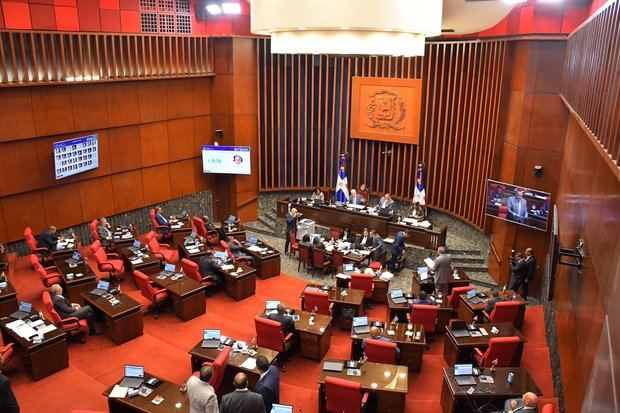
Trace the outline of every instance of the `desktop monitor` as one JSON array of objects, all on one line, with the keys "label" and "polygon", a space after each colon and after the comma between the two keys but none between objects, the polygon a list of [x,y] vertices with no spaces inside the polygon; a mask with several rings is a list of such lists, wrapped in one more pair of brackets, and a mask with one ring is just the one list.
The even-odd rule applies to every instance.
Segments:
[{"label": "desktop monitor", "polygon": [[344,265],[343,263],[343,271],[347,272],[350,271],[354,271],[354,264],[349,263],[345,263]]},{"label": "desktop monitor", "polygon": [[135,240],[133,244],[134,247],[137,248],[141,248],[141,242],[139,240]]},{"label": "desktop monitor", "polygon": [[390,293],[391,298],[396,298],[403,297],[403,293],[404,294],[402,289],[394,289],[396,290],[391,290]]},{"label": "desktop monitor", "polygon": [[214,251],[214,257],[222,261],[226,261],[228,260],[228,256],[226,252],[216,251]]},{"label": "desktop monitor", "polygon": [[80,253],[77,251],[75,251],[72,256],[72,259],[76,261],[80,261],[81,257]]},{"label": "desktop monitor", "polygon": [[475,289],[474,289],[467,291],[467,298],[470,299],[476,296],[476,294],[477,294]]},{"label": "desktop monitor", "polygon": [[364,317],[354,317],[352,323],[353,323],[353,327],[356,327],[368,325],[368,317],[366,316],[362,316]]},{"label": "desktop monitor", "polygon": [[232,222],[236,222],[237,218],[233,215],[230,215],[227,221]]},{"label": "desktop monitor", "polygon": [[486,215],[543,231],[547,230],[549,214],[551,207],[550,193],[545,192],[488,179],[486,190],[485,213]]},{"label": "desktop monitor", "polygon": [[98,168],[98,134],[94,134],[53,143],[55,177],[57,180],[89,170]]},{"label": "desktop monitor", "polygon": [[202,145],[203,172],[217,174],[234,174],[251,175],[251,164],[250,147],[246,146],[230,146],[208,145]]}]

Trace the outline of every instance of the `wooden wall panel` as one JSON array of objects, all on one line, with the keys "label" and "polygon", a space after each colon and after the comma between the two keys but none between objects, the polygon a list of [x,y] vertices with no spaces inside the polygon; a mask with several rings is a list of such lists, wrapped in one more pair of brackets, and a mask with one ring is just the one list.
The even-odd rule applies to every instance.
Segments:
[{"label": "wooden wall panel", "polygon": [[49,225],[46,221],[41,191],[34,191],[25,193],[7,196],[3,196],[1,200],[4,219],[7,226],[7,236],[9,240],[23,239],[24,228],[30,226],[35,233],[42,231]]},{"label": "wooden wall panel", "polygon": [[142,123],[159,121],[167,119],[166,90],[166,81],[154,81],[150,82],[138,82],[138,103],[140,115],[140,120]]},{"label": "wooden wall panel", "polygon": [[79,183],[69,183],[69,184],[48,188],[42,191],[44,209],[46,222],[59,228],[64,228],[84,221],[82,214],[82,208],[76,208],[77,194],[79,194]]},{"label": "wooden wall panel", "polygon": [[187,159],[169,164],[170,184],[171,197],[174,198],[191,194],[196,192],[196,179],[195,174],[194,159]]},{"label": "wooden wall panel", "polygon": [[144,198],[146,204],[153,204],[167,200],[171,198],[171,190],[169,166],[168,164],[155,166],[142,169],[142,175]]},{"label": "wooden wall panel", "polygon": [[211,113],[211,81],[206,78],[196,78],[192,80],[193,111],[194,116],[206,115]]},{"label": "wooden wall panel", "polygon": [[140,137],[142,157],[142,165],[145,167],[160,164],[169,161],[168,144],[168,133],[167,122],[157,122],[153,123],[140,124]]},{"label": "wooden wall panel", "polygon": [[201,156],[201,146],[204,145],[213,143],[214,134],[213,133],[213,129],[211,126],[211,116],[195,116],[193,119],[193,140],[194,156]]},{"label": "wooden wall panel", "polygon": [[[114,214],[114,201],[111,189],[112,187],[112,180],[110,176],[107,176],[79,182],[79,193],[83,218],[84,221],[90,221],[97,218]],[[74,194],[74,202],[78,201]]]},{"label": "wooden wall panel", "polygon": [[192,79],[178,79],[167,82],[166,93],[167,91],[167,100],[174,102],[176,104],[168,106],[168,118],[171,119],[189,117],[194,114],[193,88]]},{"label": "wooden wall panel", "polygon": [[[504,40],[476,42],[432,42],[427,44],[424,57],[408,58],[386,57],[350,57],[314,55],[271,55],[269,41],[261,39],[258,43],[259,122],[261,175],[260,186],[264,191],[291,188],[334,187],[338,168],[338,154],[346,150],[351,156],[347,171],[350,185],[366,183],[374,193],[389,192],[400,198],[409,200],[413,197],[415,166],[421,161],[427,166],[425,181],[429,205],[454,214],[482,229],[486,226],[483,208],[484,181],[491,176],[497,138],[504,57],[506,44]],[[424,79],[424,85],[419,145],[349,139],[349,104],[351,76],[361,76]],[[459,198],[453,194],[465,194]]]},{"label": "wooden wall panel", "polygon": [[75,124],[75,129],[80,130],[90,130],[107,128],[109,124],[108,119],[106,95],[106,86],[103,84],[91,84],[80,86],[71,86],[71,99],[73,111],[73,116]]},{"label": "wooden wall panel", "polygon": [[113,196],[115,211],[126,211],[139,208],[145,205],[142,176],[141,170],[134,170],[126,172],[112,175],[112,186],[111,191]]},{"label": "wooden wall panel", "polygon": [[0,144],[0,194],[7,195],[40,188],[42,185],[42,176],[38,161],[36,146],[36,142],[32,140],[9,142]]},{"label": "wooden wall panel", "polygon": [[135,124],[130,126],[112,128],[108,130],[108,134],[110,157],[114,160],[112,163],[112,171],[115,173],[126,171],[142,167],[141,145],[140,134],[140,127]]},{"label": "wooden wall panel", "polygon": [[0,89],[0,125],[3,125],[0,129],[0,142],[24,138],[28,138],[36,135],[31,96],[29,90],[25,89],[16,89],[12,90],[4,89]]},{"label": "wooden wall panel", "polygon": [[134,124],[140,123],[140,115],[139,111],[137,87],[136,82],[115,82],[106,84],[106,90],[107,108],[109,123],[110,127]]},{"label": "wooden wall panel", "polygon": [[168,120],[168,133],[169,157],[171,162],[190,158],[194,156],[194,147],[193,120],[191,117],[188,118]]},{"label": "wooden wall panel", "polygon": [[62,88],[47,86],[32,89],[32,101],[34,117],[37,135],[41,136],[65,133],[75,130],[73,118],[71,99],[71,92],[69,88]]}]

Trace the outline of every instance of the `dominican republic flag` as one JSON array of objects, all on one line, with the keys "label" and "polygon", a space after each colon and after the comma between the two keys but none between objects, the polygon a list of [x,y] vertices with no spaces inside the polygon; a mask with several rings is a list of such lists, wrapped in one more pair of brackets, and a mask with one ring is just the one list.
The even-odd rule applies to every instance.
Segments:
[{"label": "dominican republic flag", "polygon": [[348,182],[345,170],[346,170],[346,159],[344,155],[340,155],[340,163],[339,172],[337,177],[336,190],[336,201],[344,203],[348,202],[349,197]]},{"label": "dominican republic flag", "polygon": [[416,178],[416,182],[415,186],[413,200],[413,204],[418,203],[421,205],[426,205],[426,200],[425,187],[422,180],[423,173],[423,169],[421,163],[417,169]]}]

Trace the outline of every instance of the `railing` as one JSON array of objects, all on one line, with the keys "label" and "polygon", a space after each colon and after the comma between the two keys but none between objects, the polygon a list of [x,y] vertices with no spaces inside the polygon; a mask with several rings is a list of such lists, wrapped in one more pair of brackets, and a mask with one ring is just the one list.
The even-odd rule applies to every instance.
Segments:
[{"label": "railing", "polygon": [[445,226],[438,230],[426,230],[428,237],[427,242],[426,249],[435,250],[439,247],[446,245],[447,231],[447,227]]},{"label": "railing", "polygon": [[253,202],[257,201],[258,197],[258,195],[254,196],[249,199],[238,205],[237,204],[237,208],[242,208],[253,203]]}]

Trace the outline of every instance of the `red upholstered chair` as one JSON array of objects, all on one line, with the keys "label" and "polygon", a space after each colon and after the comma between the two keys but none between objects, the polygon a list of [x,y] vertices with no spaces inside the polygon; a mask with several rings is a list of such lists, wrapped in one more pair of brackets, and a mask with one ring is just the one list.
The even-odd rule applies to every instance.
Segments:
[{"label": "red upholstered chair", "polygon": [[321,190],[324,196],[324,202],[326,203],[330,201],[330,191],[328,190]]},{"label": "red upholstered chair", "polygon": [[368,274],[354,273],[351,274],[351,278],[349,286],[351,289],[355,289],[364,291],[364,298],[368,299],[372,298],[373,290],[374,288],[373,275]]},{"label": "red upholstered chair", "polygon": [[151,308],[153,312],[153,318],[156,319],[159,317],[159,306],[170,297],[167,289],[154,286],[148,276],[139,271],[135,270],[133,273],[137,284],[140,289],[142,296],[149,300],[152,304]]},{"label": "red upholstered chair", "polygon": [[293,255],[299,251],[299,244],[297,241],[296,236],[296,232],[292,230],[289,234],[290,247],[289,252],[289,257],[290,259]]},{"label": "red upholstered chair", "polygon": [[[98,270],[102,272],[108,272],[111,279],[112,278],[121,278],[116,276],[125,272],[123,260],[119,258],[118,254],[112,253],[106,253],[102,246],[99,243],[99,248],[93,252],[93,256],[98,266]],[[94,241],[97,243],[100,241]]]},{"label": "red upholstered chair", "polygon": [[485,312],[482,313],[490,320],[490,323],[494,323],[509,322],[514,325],[518,325],[517,321],[523,304],[518,301],[499,301],[501,302],[496,302],[493,310],[490,315]]},{"label": "red upholstered chair", "polygon": [[423,325],[426,334],[433,334],[436,330],[436,325],[438,317],[438,307],[433,305],[424,305],[420,304],[418,305],[413,305],[411,313],[407,314],[407,318],[409,323],[415,324],[419,324]]},{"label": "red upholstered chair", "polygon": [[29,257],[32,266],[43,283],[45,287],[49,287],[54,284],[61,284],[61,277],[57,270],[56,266],[45,267],[39,262],[38,257],[34,254],[30,254]]},{"label": "red upholstered chair", "polygon": [[343,413],[341,412],[352,413],[361,412],[368,399],[369,393],[365,392],[362,395],[360,383],[330,376],[326,376],[325,381],[326,407],[327,412],[334,413]]},{"label": "red upholstered chair", "polygon": [[79,409],[75,409],[70,412],[72,413],[106,413],[108,412],[102,411],[87,410]]},{"label": "red upholstered chair", "polygon": [[8,343],[8,344],[4,346],[0,346],[0,370],[3,370],[13,357],[15,353],[14,350],[14,343]]},{"label": "red upholstered chair", "polygon": [[331,262],[332,267],[338,272],[340,271],[343,266],[344,262],[344,253],[341,251],[334,250],[332,253]]},{"label": "red upholstered chair", "polygon": [[281,329],[281,323],[276,321],[259,316],[255,316],[255,324],[257,335],[257,343],[259,346],[283,353],[291,346],[293,338],[293,333],[289,333],[285,338]]},{"label": "red upholstered chair", "polygon": [[512,362],[520,341],[520,337],[494,337],[489,340],[489,345],[487,349],[484,353],[478,348],[474,348],[474,359],[477,364],[482,367],[490,367],[493,361],[497,360],[496,367],[515,367]]},{"label": "red upholstered chair", "polygon": [[550,403],[543,405],[542,409],[540,409],[540,413],[554,413],[554,405]]},{"label": "red upholstered chair", "polygon": [[63,320],[54,308],[52,299],[50,293],[45,290],[42,294],[42,301],[46,308],[55,326],[65,331],[68,337],[77,337],[83,343],[85,342],[85,338],[88,327],[86,320],[80,320],[75,317],[70,317]]},{"label": "red upholstered chair", "polygon": [[207,238],[207,230],[203,220],[199,217],[197,216],[193,216],[192,219],[192,223],[195,229],[196,234],[203,238]]},{"label": "red upholstered chair", "polygon": [[298,267],[298,271],[300,270],[302,262],[304,265],[304,269],[308,270],[308,269],[312,268],[312,264],[310,254],[310,245],[298,244],[299,260]]},{"label": "red upholstered chair", "polygon": [[499,208],[498,216],[503,219],[506,219],[508,210],[507,206],[503,205],[500,205]]},{"label": "red upholstered chair", "polygon": [[184,274],[189,277],[201,283],[207,287],[209,287],[215,284],[213,277],[209,275],[202,277],[199,272],[198,264],[185,258],[181,260],[181,266]]},{"label": "red upholstered chair", "polygon": [[225,375],[225,372],[230,355],[232,351],[232,347],[228,346],[224,346],[224,347],[213,362],[204,362],[201,366],[211,366],[213,369],[213,375],[209,383],[215,389],[216,394],[222,382]]},{"label": "red upholstered chair", "polygon": [[156,219],[156,212],[154,208],[152,208],[149,212],[149,217],[156,235],[158,239],[161,239],[163,235],[164,234],[168,233],[170,229],[168,226],[159,224]]},{"label": "red upholstered chair", "polygon": [[333,303],[330,303],[328,299],[328,294],[326,291],[322,291],[306,290],[304,293],[304,304],[306,311],[311,311],[316,308],[316,313],[331,316],[333,307]]},{"label": "red upholstered chair", "polygon": [[94,254],[98,249],[102,247],[102,245],[99,239],[96,239],[90,244],[89,249],[92,254]]},{"label": "red upholstered chair", "polygon": [[168,244],[161,244],[157,241],[155,232],[151,231],[147,236],[147,246],[151,253],[158,259],[168,263],[174,261],[175,253]]},{"label": "red upholstered chair", "polygon": [[367,359],[367,361],[377,363],[390,364],[394,364],[396,360],[396,343],[388,342],[379,340],[371,339],[365,339],[365,352]]},{"label": "red upholstered chair", "polygon": [[456,312],[459,308],[460,304],[460,295],[466,293],[475,288],[472,286],[465,286],[461,287],[455,287],[453,288],[451,293],[448,297],[448,302],[449,302],[452,309],[452,312]]},{"label": "red upholstered chair", "polygon": [[330,267],[331,262],[325,253],[324,249],[314,248],[313,251],[312,261],[314,270],[321,270],[321,275],[325,275],[325,270]]},{"label": "red upholstered chair", "polygon": [[372,261],[369,266],[373,271],[377,271],[383,268],[383,263],[379,261]]},{"label": "red upholstered chair", "polygon": [[91,221],[89,225],[89,228],[92,236],[94,240],[100,241],[100,239],[97,232],[98,222],[98,220],[96,219],[92,221]]},{"label": "red upholstered chair", "polygon": [[333,229],[330,230],[331,238],[334,238],[332,239],[337,240],[339,238],[340,234],[340,230],[331,228]]},{"label": "red upholstered chair", "polygon": [[30,251],[30,253],[36,255],[40,259],[46,259],[45,255],[49,253],[48,249],[43,247],[37,247],[37,242],[34,236],[30,227],[26,227],[24,231],[24,237]]}]

